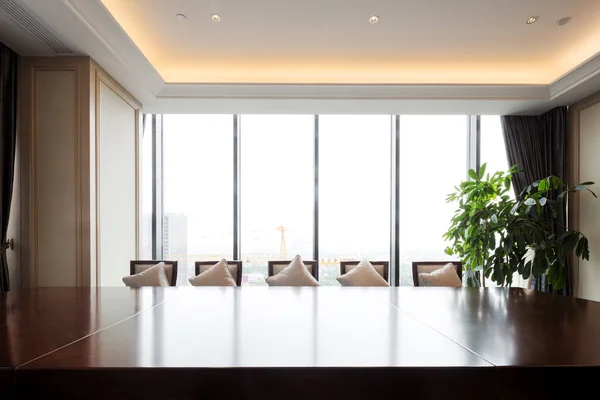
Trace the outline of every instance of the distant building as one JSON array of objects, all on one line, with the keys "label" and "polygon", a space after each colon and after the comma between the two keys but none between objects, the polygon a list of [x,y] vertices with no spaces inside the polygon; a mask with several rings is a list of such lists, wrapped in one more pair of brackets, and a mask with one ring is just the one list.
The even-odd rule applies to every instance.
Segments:
[{"label": "distant building", "polygon": [[181,213],[177,214],[173,213],[166,213],[164,217],[163,226],[163,250],[165,259],[181,260],[185,260],[188,251],[187,234],[187,216]]}]

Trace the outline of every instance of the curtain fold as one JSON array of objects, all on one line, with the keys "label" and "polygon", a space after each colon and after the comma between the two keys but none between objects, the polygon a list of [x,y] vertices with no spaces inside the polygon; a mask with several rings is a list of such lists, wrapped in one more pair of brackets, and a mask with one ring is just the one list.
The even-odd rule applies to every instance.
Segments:
[{"label": "curtain fold", "polygon": [[[551,175],[555,175],[566,181],[566,147],[568,124],[568,107],[557,107],[539,116],[502,116],[501,120],[505,144],[509,165],[517,165],[521,172],[513,176],[513,185],[517,197],[530,183]],[[568,276],[565,288],[560,291],[556,291],[548,284],[545,275],[538,279],[532,279],[532,286],[535,290],[557,292],[562,294],[571,295],[571,288],[572,266],[568,264]],[[554,229],[557,235],[564,233],[564,226],[566,226],[566,204],[564,204],[558,215],[557,222]]]},{"label": "curtain fold", "polygon": [[13,188],[15,152],[17,128],[17,89],[19,56],[0,42],[0,253],[0,292],[10,291],[10,280],[6,252],[8,248],[7,241],[7,232],[10,214]]}]

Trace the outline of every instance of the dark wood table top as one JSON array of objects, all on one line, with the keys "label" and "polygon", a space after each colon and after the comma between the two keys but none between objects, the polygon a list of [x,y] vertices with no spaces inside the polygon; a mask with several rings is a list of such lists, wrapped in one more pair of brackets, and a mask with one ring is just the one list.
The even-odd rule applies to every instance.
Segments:
[{"label": "dark wood table top", "polygon": [[[245,398],[333,398],[386,397],[391,380],[401,386],[407,398],[480,398],[482,392],[493,398],[535,398],[554,395],[554,381],[569,379],[583,389],[596,383],[580,373],[581,368],[599,368],[600,303],[518,289],[384,288],[320,287],[316,288],[268,287],[217,288],[176,287],[164,288],[42,289],[10,293],[0,296],[0,382],[15,382],[15,391],[28,398],[79,398],[84,391],[87,399],[126,398],[192,398],[199,390],[210,398],[221,394],[224,387],[231,396]],[[169,382],[165,385],[148,385],[154,381]]]},{"label": "dark wood table top", "polygon": [[469,349],[484,359],[497,366],[600,366],[600,303],[586,300],[516,288],[459,289],[449,288],[407,288],[390,291],[390,300],[396,307],[462,346]]},{"label": "dark wood table top", "polygon": [[73,369],[154,367],[175,368],[365,367],[416,366],[439,367],[492,367],[489,363],[390,305],[389,291],[370,288],[286,288],[251,287],[239,289],[182,287],[176,289],[178,295],[148,311],[137,315],[24,366],[28,369],[61,368]]},{"label": "dark wood table top", "polygon": [[93,333],[124,320],[161,303],[164,299],[164,291],[148,288],[137,291],[126,288],[104,288],[100,289],[80,288],[41,288],[34,290],[12,291],[0,295],[0,367],[15,367],[51,352]]}]

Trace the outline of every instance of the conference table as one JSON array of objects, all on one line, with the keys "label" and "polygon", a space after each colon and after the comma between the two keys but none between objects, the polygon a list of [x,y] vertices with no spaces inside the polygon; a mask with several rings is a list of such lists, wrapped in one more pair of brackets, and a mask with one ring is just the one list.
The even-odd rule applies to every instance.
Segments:
[{"label": "conference table", "polygon": [[444,398],[510,399],[553,398],[562,394],[572,399],[590,389],[593,398],[600,397],[596,378],[600,373],[600,303],[516,288],[478,288],[228,287],[108,288],[41,288],[0,294],[0,398],[33,399],[151,399],[274,398],[281,399]]}]

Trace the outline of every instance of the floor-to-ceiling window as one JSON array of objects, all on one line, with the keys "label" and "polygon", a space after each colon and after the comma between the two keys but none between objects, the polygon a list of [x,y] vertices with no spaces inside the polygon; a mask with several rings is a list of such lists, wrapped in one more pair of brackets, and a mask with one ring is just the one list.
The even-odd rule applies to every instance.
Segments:
[{"label": "floor-to-ceiling window", "polygon": [[373,261],[389,261],[390,253],[390,185],[391,161],[391,116],[369,116],[325,115],[319,117],[319,198],[319,263],[320,283],[326,285],[337,285],[336,277],[340,275],[340,260],[359,260],[367,258]]},{"label": "floor-to-ceiling window", "polygon": [[194,260],[218,260],[222,258],[232,259],[233,253],[233,119],[233,115],[165,115],[163,121],[164,157],[163,161],[164,181],[163,258],[171,260],[178,260],[179,264],[179,277],[178,282],[187,283],[187,277],[194,276]]},{"label": "floor-to-ceiling window", "polygon": [[313,259],[314,181],[314,115],[240,115],[240,145],[241,149],[240,166],[240,177],[241,185],[240,196],[241,216],[240,220],[241,242],[241,258],[244,264],[243,285],[264,285],[267,274],[267,260],[290,259],[296,255],[308,260]]},{"label": "floor-to-ceiling window", "polygon": [[400,258],[400,285],[412,285],[412,261],[426,260],[433,261],[453,260],[444,252],[447,245],[442,237],[448,229],[456,207],[446,202],[447,195],[453,191],[455,186],[467,178],[467,152],[468,116],[436,116],[432,115],[414,116],[401,115],[400,120],[400,147],[399,160],[400,164],[399,213],[400,234],[399,238]]},{"label": "floor-to-ceiling window", "polygon": [[[185,284],[194,271],[193,260],[242,259],[244,285],[264,285],[268,260],[289,259],[298,254],[308,261],[318,257],[321,285],[338,285],[339,261],[347,259],[390,260],[390,250],[399,249],[399,265],[389,265],[402,285],[412,285],[411,262],[418,260],[452,260],[445,253],[446,244],[441,236],[447,230],[455,207],[446,203],[446,197],[467,175],[468,166],[476,165],[474,154],[479,154],[480,163],[487,162],[489,172],[508,169],[499,116],[472,117],[456,115],[440,116],[338,115],[166,115],[153,117],[148,115],[142,141],[142,256],[178,260],[180,264],[179,284]],[[397,211],[399,220],[399,236],[392,241],[391,218]],[[390,177],[398,165],[398,189]],[[399,193],[397,205],[392,195],[397,188]],[[391,152],[397,138],[399,152]]]}]

